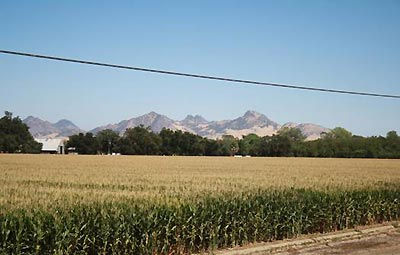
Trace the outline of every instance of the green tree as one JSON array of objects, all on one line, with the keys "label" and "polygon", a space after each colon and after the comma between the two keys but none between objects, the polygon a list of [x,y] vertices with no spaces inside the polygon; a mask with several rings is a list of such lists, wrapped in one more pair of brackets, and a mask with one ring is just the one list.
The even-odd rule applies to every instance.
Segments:
[{"label": "green tree", "polygon": [[116,132],[110,129],[106,129],[97,133],[96,138],[98,142],[100,148],[99,148],[101,152],[106,154],[110,154],[114,152],[119,152],[118,148],[118,144],[120,137]]},{"label": "green tree", "polygon": [[167,155],[196,155],[200,156],[205,154],[206,145],[205,138],[188,132],[183,132],[180,130],[173,131],[173,130],[163,128],[159,134],[159,136],[161,139],[162,149],[161,147],[162,154]]},{"label": "green tree", "polygon": [[302,133],[300,129],[296,128],[290,128],[287,127],[283,128],[278,131],[278,135],[281,136],[287,137],[291,142],[302,142],[305,140],[305,136]]},{"label": "green tree", "polygon": [[389,131],[386,136],[386,141],[384,147],[387,152],[388,156],[391,157],[397,158],[400,157],[400,138],[397,133],[396,131]]},{"label": "green tree", "polygon": [[179,146],[181,151],[181,155],[192,155],[190,156],[198,155],[200,156],[205,154],[205,144],[202,137],[199,136],[188,132],[184,132],[182,135],[182,138]]},{"label": "green tree", "polygon": [[5,116],[0,119],[0,152],[4,152],[13,153],[17,152],[22,153],[40,153],[42,146],[42,144],[35,141],[30,133],[27,125],[23,123],[19,117],[13,117],[11,112],[6,111]]},{"label": "green tree", "polygon": [[216,156],[223,155],[221,151],[221,146],[219,142],[215,140],[211,139],[205,139],[205,155],[210,156]]},{"label": "green tree", "polygon": [[243,136],[243,138],[239,140],[239,154],[244,155],[250,155],[255,156],[259,155],[259,154],[261,139],[258,135],[254,134],[251,134]]},{"label": "green tree", "polygon": [[350,139],[352,137],[352,133],[349,131],[341,127],[337,127],[332,130],[331,131],[328,135],[330,134],[333,138],[340,139]]},{"label": "green tree", "polygon": [[223,135],[222,138],[222,140],[220,140],[221,146],[221,151],[222,155],[228,155],[232,156],[236,154],[239,150],[239,146],[238,139],[237,139],[231,135]]},{"label": "green tree", "polygon": [[171,155],[178,154],[179,148],[178,150],[178,145],[175,132],[174,131],[169,129],[164,128],[160,131],[159,136],[161,139],[161,153],[164,155]]},{"label": "green tree", "polygon": [[156,155],[161,153],[161,138],[156,134],[151,131],[150,127],[145,128],[143,125],[132,128],[128,128],[125,132],[123,136],[120,140],[119,147],[122,154],[135,155]]},{"label": "green tree", "polygon": [[82,154],[96,154],[100,151],[100,147],[98,141],[91,132],[85,134],[81,133],[77,134],[79,135],[74,135],[70,136],[68,141],[66,145],[67,148],[73,147],[77,153]]},{"label": "green tree", "polygon": [[281,151],[282,156],[303,156],[305,152],[304,142],[305,138],[300,129],[296,128],[282,128],[282,129],[278,131],[278,137],[279,137],[278,141],[280,145],[280,146],[284,146]]}]

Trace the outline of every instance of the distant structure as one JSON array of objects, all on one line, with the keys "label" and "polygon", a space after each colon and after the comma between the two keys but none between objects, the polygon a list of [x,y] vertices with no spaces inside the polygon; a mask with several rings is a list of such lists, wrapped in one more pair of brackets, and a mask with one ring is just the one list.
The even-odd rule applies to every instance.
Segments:
[{"label": "distant structure", "polygon": [[73,155],[78,155],[78,152],[76,151],[76,147],[70,147],[66,148],[68,154]]},{"label": "distant structure", "polygon": [[36,141],[43,144],[42,148],[41,153],[54,154],[63,154],[65,153],[64,149],[64,143],[65,139],[59,138],[35,138],[35,142]]}]

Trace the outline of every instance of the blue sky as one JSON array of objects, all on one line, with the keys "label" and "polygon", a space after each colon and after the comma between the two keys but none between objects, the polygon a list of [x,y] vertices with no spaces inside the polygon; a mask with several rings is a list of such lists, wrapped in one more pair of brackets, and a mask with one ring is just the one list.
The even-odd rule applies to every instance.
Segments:
[{"label": "blue sky", "polygon": [[[400,95],[400,1],[351,1],[158,1],[5,1],[0,1],[0,48],[119,64],[271,82],[338,89],[364,91]],[[383,135],[390,130],[400,131],[400,100],[335,94],[243,85],[96,67],[11,56],[0,55],[0,111],[8,110],[23,118],[32,115],[54,122],[65,117],[86,129],[155,111],[175,119],[182,119],[188,114],[199,114],[210,120],[231,119],[243,114],[248,109],[259,111],[277,122],[310,122],[329,127],[342,126],[358,135]]]}]

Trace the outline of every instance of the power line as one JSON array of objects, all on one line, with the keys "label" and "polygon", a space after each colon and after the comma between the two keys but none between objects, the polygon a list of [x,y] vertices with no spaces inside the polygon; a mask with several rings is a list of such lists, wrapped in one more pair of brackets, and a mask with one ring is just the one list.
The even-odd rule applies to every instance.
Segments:
[{"label": "power line", "polygon": [[306,90],[325,92],[346,94],[368,96],[391,98],[395,98],[399,99],[400,95],[379,94],[375,93],[341,90],[340,90],[312,87],[300,86],[294,85],[263,82],[254,81],[212,76],[203,75],[186,73],[146,68],[129,66],[119,65],[104,63],[82,60],[42,55],[4,50],[0,50],[0,53],[30,57],[60,61],[76,63],[92,65],[115,68],[133,70],[138,71],[181,76],[195,78],[223,81],[248,84],[268,86],[286,88]]}]

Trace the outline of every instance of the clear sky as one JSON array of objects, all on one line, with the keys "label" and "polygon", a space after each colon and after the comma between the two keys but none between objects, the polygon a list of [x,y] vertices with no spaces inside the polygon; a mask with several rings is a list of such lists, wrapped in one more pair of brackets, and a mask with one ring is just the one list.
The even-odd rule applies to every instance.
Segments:
[{"label": "clear sky", "polygon": [[[2,0],[0,4],[0,49],[22,51],[119,64],[271,82],[338,89],[364,91],[400,95],[400,0],[294,1],[112,1],[24,1]],[[316,123],[330,128],[342,126],[356,134],[367,135],[383,135],[390,130],[400,131],[400,100],[324,93],[244,85],[161,75],[50,61],[0,54],[0,111],[8,110],[23,118],[32,115],[54,122],[62,118],[69,119],[85,130],[155,111],[175,119],[182,119],[188,114],[199,114],[210,120],[231,119],[243,114],[248,109],[259,111],[281,124],[289,121]]]}]

